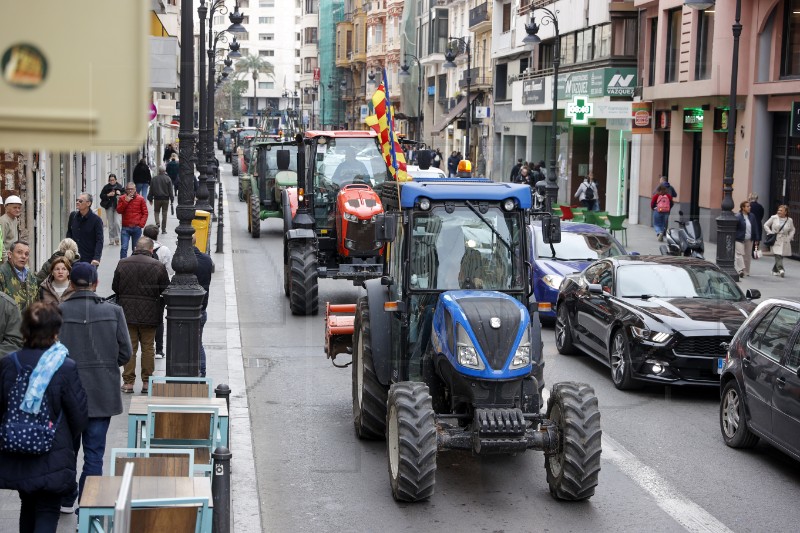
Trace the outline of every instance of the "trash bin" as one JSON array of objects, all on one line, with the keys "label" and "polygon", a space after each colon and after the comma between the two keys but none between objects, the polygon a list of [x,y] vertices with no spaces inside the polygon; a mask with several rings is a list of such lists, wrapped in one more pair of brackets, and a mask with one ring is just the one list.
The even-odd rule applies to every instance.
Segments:
[{"label": "trash bin", "polygon": [[205,253],[210,253],[211,217],[211,213],[204,210],[196,210],[192,225],[195,230],[196,240],[196,247]]}]

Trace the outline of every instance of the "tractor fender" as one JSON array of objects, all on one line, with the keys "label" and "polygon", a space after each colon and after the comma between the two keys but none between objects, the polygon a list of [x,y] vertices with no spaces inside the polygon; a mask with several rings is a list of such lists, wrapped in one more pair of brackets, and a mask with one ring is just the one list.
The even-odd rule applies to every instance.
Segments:
[{"label": "tractor fender", "polygon": [[382,285],[380,278],[366,280],[364,284],[367,294],[367,299],[369,306],[369,312],[371,336],[371,344],[373,363],[378,380],[383,386],[389,386],[391,381],[390,314],[384,310],[384,304],[388,299],[388,292],[386,287]]},{"label": "tractor fender", "polygon": [[288,241],[299,240],[314,240],[315,236],[314,230],[310,229],[298,228],[294,229],[287,230],[286,237]]},{"label": "tractor fender", "polygon": [[298,191],[297,187],[286,187],[285,191],[291,211],[291,218],[293,219],[295,215],[298,208]]}]

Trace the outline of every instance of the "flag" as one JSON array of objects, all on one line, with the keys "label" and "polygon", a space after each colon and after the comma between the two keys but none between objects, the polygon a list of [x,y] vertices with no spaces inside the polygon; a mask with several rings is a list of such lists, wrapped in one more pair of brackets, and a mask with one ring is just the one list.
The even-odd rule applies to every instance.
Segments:
[{"label": "flag", "polygon": [[383,74],[383,79],[372,97],[372,101],[376,114],[368,117],[366,123],[377,132],[383,155],[392,178],[396,181],[410,181],[406,171],[406,159],[394,132],[394,116],[390,103],[387,78],[385,68]]}]

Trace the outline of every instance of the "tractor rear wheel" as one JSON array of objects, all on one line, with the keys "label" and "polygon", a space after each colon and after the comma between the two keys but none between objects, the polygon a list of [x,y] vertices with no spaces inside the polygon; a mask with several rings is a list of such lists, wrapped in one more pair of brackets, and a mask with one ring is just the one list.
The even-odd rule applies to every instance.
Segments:
[{"label": "tractor rear wheel", "polygon": [[247,211],[247,233],[251,233],[252,229],[251,220],[252,222],[250,195],[247,195],[245,198],[246,207]]},{"label": "tractor rear wheel", "polygon": [[232,175],[235,176],[239,176],[239,160],[238,155],[234,154],[231,158]]},{"label": "tractor rear wheel", "polygon": [[316,254],[312,243],[291,241],[288,247],[288,261],[290,273],[290,307],[293,314],[298,315],[313,315],[318,313],[318,278]]},{"label": "tractor rear wheel", "polygon": [[562,500],[582,500],[590,498],[594,494],[598,481],[600,468],[602,431],[600,425],[600,415],[597,398],[592,387],[583,383],[565,382],[554,385],[548,402],[547,418],[558,427],[561,440],[557,451],[552,454],[545,455],[545,465],[550,493],[554,498]]},{"label": "tractor rear wheel", "polygon": [[245,200],[245,195],[242,187],[242,183],[240,179],[238,182],[238,200],[242,202],[246,201]]},{"label": "tractor rear wheel", "polygon": [[253,189],[249,196],[248,214],[250,219],[249,221],[249,225],[251,236],[256,239],[260,237],[260,225],[261,227],[260,211],[261,207],[258,192]]},{"label": "tractor rear wheel", "polygon": [[358,301],[354,325],[352,373],[352,392],[354,425],[356,434],[359,438],[381,440],[385,438],[386,422],[386,407],[388,388],[380,383],[375,370],[372,353],[372,332],[370,322],[368,300],[362,296]]},{"label": "tractor rear wheel", "polygon": [[395,500],[413,502],[430,498],[434,494],[436,469],[437,437],[435,418],[431,398],[427,385],[417,382],[401,382],[391,385],[388,396],[387,435],[388,461],[392,493]]}]

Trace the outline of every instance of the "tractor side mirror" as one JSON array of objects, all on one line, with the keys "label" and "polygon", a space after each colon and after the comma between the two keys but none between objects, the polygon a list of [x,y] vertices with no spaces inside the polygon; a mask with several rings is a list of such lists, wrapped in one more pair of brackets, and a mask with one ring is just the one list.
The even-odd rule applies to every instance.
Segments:
[{"label": "tractor side mirror", "polygon": [[376,241],[381,242],[393,242],[396,237],[396,233],[397,215],[394,213],[385,213],[377,215],[375,229],[376,237]]},{"label": "tractor side mirror", "polygon": [[541,219],[542,237],[543,242],[547,244],[551,243],[556,244],[561,242],[561,233],[560,218],[551,214],[547,214]]}]

